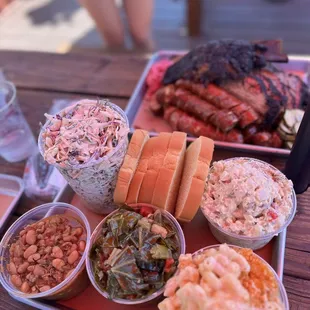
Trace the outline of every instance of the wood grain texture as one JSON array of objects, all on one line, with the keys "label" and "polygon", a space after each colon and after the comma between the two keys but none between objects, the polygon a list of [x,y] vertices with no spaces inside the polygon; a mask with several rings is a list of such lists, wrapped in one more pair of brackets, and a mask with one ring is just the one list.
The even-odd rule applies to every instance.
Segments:
[{"label": "wood grain texture", "polygon": [[106,56],[97,55],[68,54],[59,54],[9,51],[0,51],[0,67],[2,67],[8,79],[12,80],[18,87],[30,89],[54,91],[100,96],[126,97],[130,96],[145,65],[147,60],[141,57],[120,56],[113,58]]},{"label": "wood grain texture", "polygon": [[285,275],[292,277],[296,277],[301,279],[305,279],[305,283],[306,283],[309,290],[310,292],[310,253],[308,252],[300,251],[294,250],[296,249],[289,248],[290,244],[288,244],[285,253]]},{"label": "wood grain texture", "polygon": [[0,285],[0,310],[24,310],[35,309],[31,307],[17,301],[8,295],[4,288]]},{"label": "wood grain texture", "polygon": [[[206,43],[207,40],[214,40],[226,38],[245,39],[251,40],[260,39],[269,39],[282,38],[284,41],[284,48],[286,52],[296,54],[309,54],[310,48],[310,21],[309,16],[310,4],[310,0],[258,0],[254,1],[244,0],[198,0],[178,1],[156,0],[152,31],[155,42],[158,49],[170,49],[174,50],[181,49],[189,49],[199,44]],[[186,10],[188,1],[193,3],[197,2],[201,2],[201,10],[200,37],[184,36],[182,28],[187,26],[188,22]]]},{"label": "wood grain texture", "polygon": [[187,0],[187,21],[188,35],[191,36],[196,36],[200,35],[201,21],[201,14],[202,16],[201,7],[201,0]]},{"label": "wood grain texture", "polygon": [[290,310],[309,310],[309,296],[308,298],[302,297],[298,295],[288,292],[289,303],[290,305]]},{"label": "wood grain texture", "polygon": [[287,290],[287,293],[290,293],[301,297],[305,297],[305,298],[309,297],[310,283],[310,281],[308,280],[296,278],[295,276],[284,276],[284,284]]},{"label": "wood grain texture", "polygon": [[[123,59],[121,64],[119,58],[109,58],[109,64],[106,63],[105,58],[94,56],[58,55],[34,53],[14,53],[10,56],[8,52],[0,52],[0,67],[4,66],[7,70],[7,76],[12,78],[18,85],[18,98],[22,109],[35,135],[39,133],[39,121],[44,122],[44,114],[50,107],[54,99],[78,99],[82,97],[96,98],[98,94],[102,96],[109,94],[110,100],[125,108],[132,90],[138,79],[145,63],[145,59],[136,59],[134,63],[131,58]],[[291,309],[310,309],[310,261],[310,189],[298,197],[298,210],[294,220],[288,228],[284,272],[284,284],[288,293]],[[245,152],[229,151],[215,149],[214,160],[238,156],[245,156],[258,158],[270,163],[281,170],[285,164],[285,157],[259,156]],[[31,309],[26,306],[13,301],[11,297],[5,293],[4,289],[0,286],[0,309]],[[23,176],[24,162],[9,164],[0,158],[0,172],[19,176]],[[16,210],[15,215],[8,224],[12,223],[19,216],[39,204],[23,196]],[[119,83],[112,85],[108,92],[106,86],[98,87],[104,84],[105,79],[109,77],[104,75],[115,67],[118,73],[113,73],[114,79],[118,75]],[[96,65],[99,73],[92,81],[85,82],[91,71],[96,72]],[[122,76],[122,63],[126,65]],[[129,74],[126,70],[136,66]],[[100,59],[104,59],[100,68]],[[85,72],[78,72],[82,67]],[[110,69],[104,70],[108,65]],[[92,69],[86,72],[86,68]],[[74,66],[79,67],[78,71]],[[122,85],[127,85],[124,89]]]}]

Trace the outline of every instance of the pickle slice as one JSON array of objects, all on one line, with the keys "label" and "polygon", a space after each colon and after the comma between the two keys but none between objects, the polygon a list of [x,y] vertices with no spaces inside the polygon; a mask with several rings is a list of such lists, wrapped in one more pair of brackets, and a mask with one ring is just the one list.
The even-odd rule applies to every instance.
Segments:
[{"label": "pickle slice", "polygon": [[288,128],[292,128],[294,125],[296,121],[295,119],[295,115],[294,110],[286,110],[283,117],[284,122]]}]

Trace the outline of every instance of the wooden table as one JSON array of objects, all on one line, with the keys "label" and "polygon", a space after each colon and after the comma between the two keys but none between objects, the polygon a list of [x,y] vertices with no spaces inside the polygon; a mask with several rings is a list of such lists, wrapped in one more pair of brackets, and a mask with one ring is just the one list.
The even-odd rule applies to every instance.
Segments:
[{"label": "wooden table", "polygon": [[[108,98],[124,109],[148,59],[129,56],[123,57],[107,57],[95,55],[89,55],[71,54],[63,55],[27,52],[19,52],[1,51],[0,56],[0,67],[4,69],[6,76],[16,84],[18,89],[18,98],[23,111],[34,133],[38,134],[40,121],[44,121],[44,114],[48,109],[54,99],[95,98],[99,96]],[[303,194],[298,196],[298,211],[294,220],[288,229],[285,259],[284,282],[290,301],[291,309],[310,309],[310,189]],[[26,306],[15,301],[0,286],[0,309],[27,309]],[[0,172],[19,176],[23,176],[24,163],[10,164],[0,158]],[[22,214],[37,204],[23,196],[9,224],[18,218]],[[256,157],[254,155],[215,149],[215,160],[242,155]],[[277,157],[259,156],[259,158],[269,162],[282,170],[285,163],[285,158]]]},{"label": "wooden table", "polygon": [[194,36],[198,36],[200,35],[201,25],[201,21],[203,5],[203,1],[199,0],[187,0],[186,10],[187,24],[188,34],[190,37]]}]

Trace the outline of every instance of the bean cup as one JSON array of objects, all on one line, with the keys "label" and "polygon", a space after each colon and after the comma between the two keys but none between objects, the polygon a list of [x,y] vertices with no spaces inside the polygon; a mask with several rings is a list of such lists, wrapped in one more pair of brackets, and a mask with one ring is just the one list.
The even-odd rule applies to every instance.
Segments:
[{"label": "bean cup", "polygon": [[[1,270],[0,275],[0,282],[7,292],[20,298],[41,298],[51,300],[62,300],[69,299],[77,295],[85,289],[89,284],[86,268],[85,261],[88,251],[91,233],[90,226],[86,217],[80,210],[70,204],[62,203],[48,203],[37,207],[29,211],[19,218],[7,231],[0,244],[0,255],[1,259],[0,266]],[[52,288],[48,286],[40,288],[41,293],[28,293],[29,289],[27,286],[27,282],[19,283],[21,280],[19,276],[13,274],[15,265],[10,262],[10,255],[9,250],[11,245],[24,228],[26,226],[40,221],[46,218],[55,215],[59,215],[73,220],[70,224],[74,227],[73,222],[83,228],[86,233],[85,241],[82,246],[84,251],[79,262],[72,272],[69,272],[61,283]],[[33,267],[32,274],[39,276],[42,271],[39,265],[30,266],[31,260],[36,261],[37,257],[36,245],[32,243],[22,255],[26,261],[18,268],[26,268]],[[53,258],[52,264],[57,270],[57,266],[60,268],[58,255],[61,256],[58,252],[56,247],[47,246],[44,250],[51,251],[54,247]],[[33,242],[34,238],[32,234],[26,234],[21,236],[28,244]],[[72,254],[74,251],[68,257],[72,262],[75,258]]]}]

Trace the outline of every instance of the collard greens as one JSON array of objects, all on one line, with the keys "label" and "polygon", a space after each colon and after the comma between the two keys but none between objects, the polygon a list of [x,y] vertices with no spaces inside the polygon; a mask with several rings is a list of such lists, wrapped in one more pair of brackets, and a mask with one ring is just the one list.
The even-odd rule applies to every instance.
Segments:
[{"label": "collard greens", "polygon": [[[173,274],[177,266],[180,247],[178,237],[172,223],[158,210],[154,213],[153,208],[144,218],[141,214],[145,215],[145,210],[140,209],[136,210],[132,210],[127,207],[124,209],[120,209],[106,220],[102,228],[102,232],[94,244],[91,250],[90,255],[96,280],[100,287],[109,294],[110,298],[135,299],[141,299],[163,287],[165,283]],[[157,224],[167,232],[165,237],[156,231],[152,231],[152,224]]]}]

